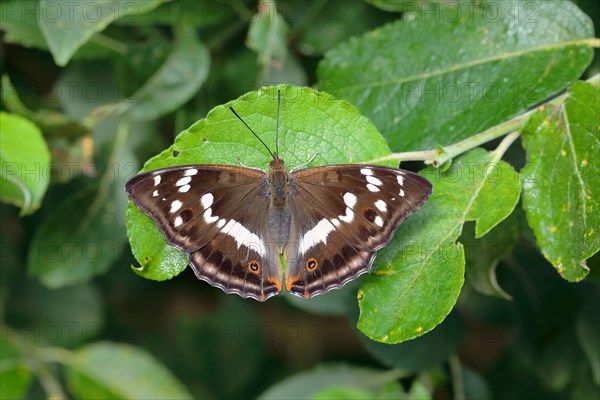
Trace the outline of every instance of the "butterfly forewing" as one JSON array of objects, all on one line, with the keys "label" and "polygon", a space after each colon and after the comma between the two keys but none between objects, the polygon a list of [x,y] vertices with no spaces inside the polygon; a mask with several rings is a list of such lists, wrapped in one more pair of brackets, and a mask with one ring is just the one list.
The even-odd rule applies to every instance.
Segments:
[{"label": "butterfly forewing", "polygon": [[127,183],[126,189],[130,198],[136,206],[154,220],[168,243],[189,254],[190,264],[198,277],[226,291],[262,300],[277,294],[281,289],[281,269],[278,257],[263,233],[267,231],[268,189],[269,185],[267,175],[261,171],[247,168],[211,165],[191,165],[160,169],[138,175]]},{"label": "butterfly forewing", "polygon": [[425,202],[431,193],[431,185],[425,178],[411,172],[393,168],[364,165],[337,165],[301,170],[291,174],[289,203],[292,211],[292,224],[289,243],[285,251],[286,269],[286,287],[294,294],[307,298],[341,286],[361,274],[370,270],[376,251],[390,241],[401,222]]}]

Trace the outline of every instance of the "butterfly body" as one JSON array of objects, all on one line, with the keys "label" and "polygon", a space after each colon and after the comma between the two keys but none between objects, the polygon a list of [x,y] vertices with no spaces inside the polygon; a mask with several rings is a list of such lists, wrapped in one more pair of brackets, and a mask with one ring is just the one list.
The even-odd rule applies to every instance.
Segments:
[{"label": "butterfly body", "polygon": [[[285,284],[287,291],[306,299],[341,286],[370,270],[377,250],[389,242],[401,222],[424,203],[431,193],[431,184],[418,174],[395,168],[368,165],[348,164],[317,167],[288,172],[283,161],[275,153],[268,172],[250,168],[221,165],[189,165],[165,168],[143,173],[131,179],[125,186],[129,197],[138,208],[153,219],[169,244],[187,253],[190,265],[198,278],[227,292],[263,301],[279,293]],[[286,272],[283,278],[280,254],[284,259]]]}]

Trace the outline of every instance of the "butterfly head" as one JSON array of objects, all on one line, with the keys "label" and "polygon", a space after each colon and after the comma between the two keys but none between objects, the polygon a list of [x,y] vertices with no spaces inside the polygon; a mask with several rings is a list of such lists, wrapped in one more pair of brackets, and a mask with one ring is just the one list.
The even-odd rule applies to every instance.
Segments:
[{"label": "butterfly head", "polygon": [[284,163],[278,156],[277,153],[274,153],[274,157],[270,164],[269,174],[270,176],[271,194],[275,203],[279,202],[283,202],[287,196],[287,191],[289,180],[288,173]]}]

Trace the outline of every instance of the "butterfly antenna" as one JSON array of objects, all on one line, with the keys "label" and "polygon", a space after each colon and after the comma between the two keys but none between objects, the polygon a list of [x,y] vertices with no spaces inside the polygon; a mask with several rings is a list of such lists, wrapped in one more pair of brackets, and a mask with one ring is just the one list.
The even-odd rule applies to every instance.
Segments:
[{"label": "butterfly antenna", "polygon": [[280,90],[278,90],[278,102],[277,109],[276,128],[276,154],[279,155],[278,144],[278,137],[279,123],[280,111],[281,97]]},{"label": "butterfly antenna", "polygon": [[252,130],[249,126],[238,114],[231,106],[229,108],[238,119],[248,128],[251,132],[264,146],[272,157],[275,159],[276,157],[263,140]]}]

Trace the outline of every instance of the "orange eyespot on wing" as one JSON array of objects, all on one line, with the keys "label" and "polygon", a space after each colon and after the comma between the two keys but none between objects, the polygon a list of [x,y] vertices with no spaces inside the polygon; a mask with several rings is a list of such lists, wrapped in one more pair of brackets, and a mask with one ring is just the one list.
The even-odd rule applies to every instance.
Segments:
[{"label": "orange eyespot on wing", "polygon": [[306,268],[308,272],[311,272],[317,269],[318,267],[318,263],[315,258],[309,258],[306,262]]},{"label": "orange eyespot on wing", "polygon": [[259,261],[255,260],[251,260],[248,264],[248,268],[249,272],[253,273],[258,275],[260,272],[260,265]]}]

